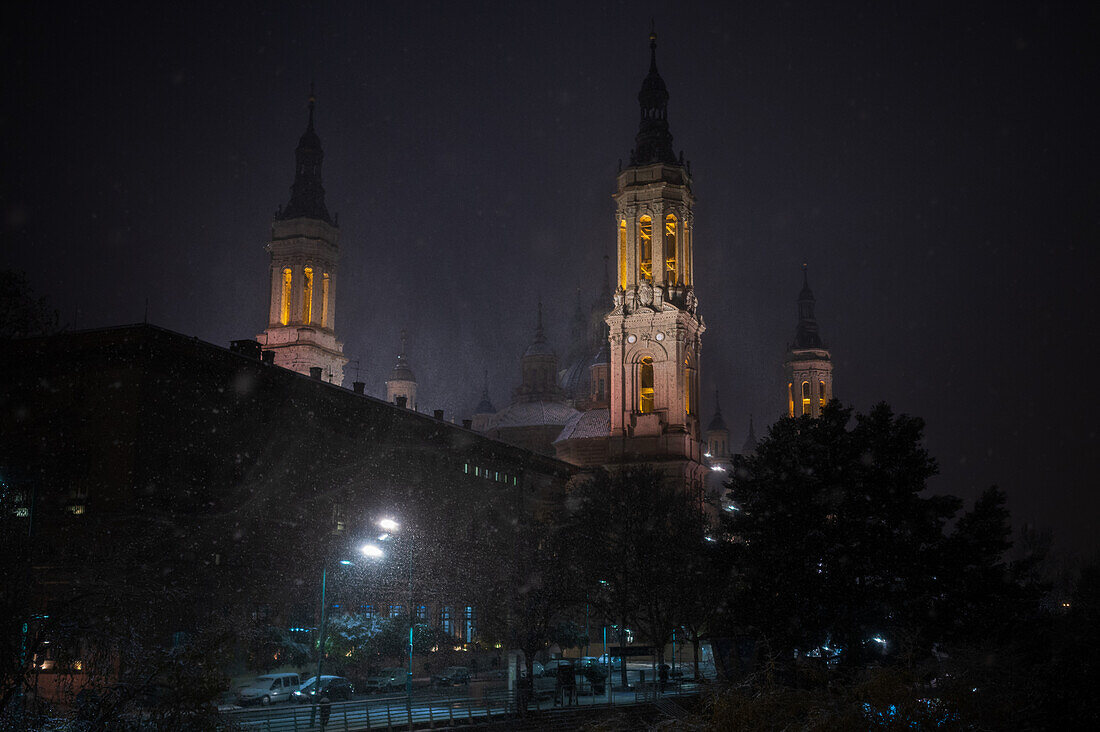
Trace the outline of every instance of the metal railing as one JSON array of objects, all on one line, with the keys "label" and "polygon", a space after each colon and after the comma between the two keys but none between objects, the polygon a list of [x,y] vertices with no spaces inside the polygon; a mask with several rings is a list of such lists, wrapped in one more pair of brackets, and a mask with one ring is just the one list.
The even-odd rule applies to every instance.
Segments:
[{"label": "metal railing", "polygon": [[[330,703],[326,717],[321,704],[283,704],[224,712],[225,721],[233,728],[262,732],[350,732],[381,729],[389,730],[418,729],[497,721],[518,717],[521,696],[506,690],[488,690],[479,696],[452,697],[421,694],[388,696]],[[663,690],[656,684],[646,684],[642,688],[593,694],[590,689],[581,689],[574,695],[540,693],[523,695],[527,712],[612,706],[625,706],[653,701],[660,695],[672,696],[695,693],[694,684],[668,684]]]}]

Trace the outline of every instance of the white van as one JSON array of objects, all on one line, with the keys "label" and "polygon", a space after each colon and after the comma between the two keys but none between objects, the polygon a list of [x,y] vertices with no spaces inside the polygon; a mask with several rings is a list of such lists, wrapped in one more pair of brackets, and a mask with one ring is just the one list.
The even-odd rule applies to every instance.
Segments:
[{"label": "white van", "polygon": [[299,675],[292,673],[258,675],[252,683],[238,690],[237,697],[238,704],[242,706],[253,704],[266,705],[281,701],[290,701],[294,692],[299,690]]}]

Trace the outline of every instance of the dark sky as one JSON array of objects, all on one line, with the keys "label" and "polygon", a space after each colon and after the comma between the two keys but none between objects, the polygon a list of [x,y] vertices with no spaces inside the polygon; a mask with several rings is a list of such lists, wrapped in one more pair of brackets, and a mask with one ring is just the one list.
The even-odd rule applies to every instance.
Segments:
[{"label": "dark sky", "polygon": [[801,262],[808,262],[823,334],[834,352],[837,396],[862,411],[881,399],[927,420],[927,444],[942,468],[932,487],[970,499],[991,483],[1008,490],[1015,520],[1053,528],[1063,546],[1091,552],[1100,547],[1097,416],[1098,213],[1097,6],[1032,3],[889,3],[872,1],[826,3],[249,3],[33,4],[3,13],[2,203],[5,223],[0,266],[21,269],[74,328],[138,322],[147,302],[150,322],[220,344],[262,332],[268,307],[266,240],[273,211],[287,201],[310,81],[315,80],[329,210],[338,212],[343,240],[335,326],[369,391],[379,394],[405,326],[423,408],[466,417],[476,402],[486,367],[494,403],[502,407],[519,378],[518,356],[532,335],[536,301],[545,302],[549,336],[562,353],[578,286],[594,294],[614,245],[613,200],[617,162],[628,157],[639,120],[636,95],[647,69],[649,18],[656,19],[674,146],[692,161],[696,196],[696,281],[705,333],[701,384],[706,395],[718,387],[735,446],[745,438],[749,412],[768,424],[786,407],[781,360],[794,331]]}]

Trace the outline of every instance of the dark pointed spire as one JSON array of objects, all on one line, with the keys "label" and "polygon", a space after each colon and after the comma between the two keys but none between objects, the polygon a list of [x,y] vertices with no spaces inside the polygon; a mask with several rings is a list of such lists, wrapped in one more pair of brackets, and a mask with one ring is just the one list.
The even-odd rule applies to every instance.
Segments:
[{"label": "dark pointed spire", "polygon": [[741,452],[746,455],[755,453],[758,442],[755,435],[752,415],[750,412],[749,419],[749,431]]},{"label": "dark pointed spire", "polygon": [[331,224],[333,223],[325,204],[321,172],[324,157],[321,142],[314,129],[314,116],[315,100],[312,83],[308,105],[309,113],[307,127],[300,139],[295,152],[296,162],[295,177],[291,190],[291,198],[287,205],[276,216],[280,219],[308,218],[321,220]]},{"label": "dark pointed spire", "polygon": [[525,351],[524,356],[543,355],[552,355],[553,351],[546,342],[543,327],[541,299],[538,303],[536,332],[534,339]]},{"label": "dark pointed spire", "polygon": [[728,429],[721,414],[719,399],[719,393],[717,389],[715,391],[715,414],[707,429],[709,431],[723,430],[728,432]]},{"label": "dark pointed spire", "polygon": [[390,380],[402,380],[415,382],[415,377],[408,362],[406,353],[407,337],[406,331],[403,328],[400,335],[401,339],[401,348],[396,361],[395,365],[391,371]]},{"label": "dark pointed spire", "polygon": [[824,344],[818,332],[818,325],[815,318],[815,299],[808,282],[808,265],[804,263],[802,267],[804,276],[803,286],[799,294],[798,303],[799,320],[797,328],[794,347],[799,348],[825,348]]},{"label": "dark pointed spire", "polygon": [[669,130],[667,118],[667,104],[669,96],[666,86],[658,71],[656,59],[656,30],[651,30],[650,36],[651,60],[649,72],[644,80],[638,96],[641,116],[639,131],[636,137],[634,150],[631,155],[631,165],[636,166],[658,163],[679,164],[672,147],[672,136]]},{"label": "dark pointed spire", "polygon": [[485,368],[484,373],[483,392],[480,401],[475,410],[475,414],[494,414],[496,410],[491,401],[488,388],[488,372]]}]

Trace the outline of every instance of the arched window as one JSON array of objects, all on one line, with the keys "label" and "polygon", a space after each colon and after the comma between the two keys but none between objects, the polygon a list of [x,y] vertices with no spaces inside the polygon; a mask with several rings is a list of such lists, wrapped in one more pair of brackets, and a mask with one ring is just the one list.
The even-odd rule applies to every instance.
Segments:
[{"label": "arched window", "polygon": [[652,221],[650,216],[646,215],[639,218],[639,277],[643,280],[652,280]]},{"label": "arched window", "polygon": [[685,412],[689,415],[693,413],[695,398],[693,393],[694,379],[693,369],[690,368],[688,360],[685,358],[684,363],[685,367],[684,372],[685,380],[684,384],[685,394],[684,398]]},{"label": "arched window", "polygon": [[620,288],[625,289],[627,282],[627,254],[626,250],[627,236],[627,227],[625,219],[620,222],[619,229],[619,272]]},{"label": "arched window", "polygon": [[322,276],[322,310],[321,323],[322,327],[331,328],[329,312],[330,274],[326,272]]},{"label": "arched window", "polygon": [[827,402],[826,385],[824,381],[819,381],[819,404],[823,409]]},{"label": "arched window", "polygon": [[312,317],[313,281],[313,269],[307,266],[304,270],[303,305],[302,312],[303,313],[302,322],[308,325],[311,323]]},{"label": "arched window", "polygon": [[280,324],[285,325],[289,324],[291,295],[292,273],[291,268],[284,268],[282,275],[282,288],[280,306]]},{"label": "arched window", "polygon": [[807,415],[811,414],[811,402],[810,385],[808,381],[804,381],[802,384],[802,414]]},{"label": "arched window", "polygon": [[788,406],[789,416],[793,418],[795,416],[794,411],[793,387],[793,383],[788,382]]},{"label": "arched window", "polygon": [[678,284],[677,279],[677,220],[674,215],[668,214],[665,220],[665,258],[666,272],[665,276],[668,283],[674,285]]},{"label": "arched window", "polygon": [[649,413],[654,411],[654,378],[652,358],[646,357],[642,359],[639,368],[639,411],[643,413]]}]

